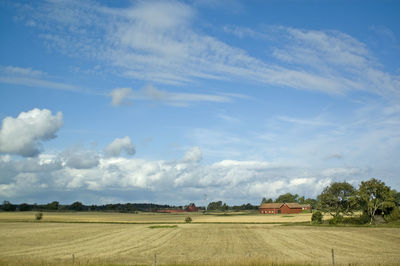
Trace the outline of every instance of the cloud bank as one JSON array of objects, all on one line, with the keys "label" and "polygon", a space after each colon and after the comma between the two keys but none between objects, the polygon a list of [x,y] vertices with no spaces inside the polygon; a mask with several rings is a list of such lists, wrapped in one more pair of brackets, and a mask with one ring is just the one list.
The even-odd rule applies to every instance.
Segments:
[{"label": "cloud bank", "polygon": [[[314,196],[318,193],[331,181],[331,177],[326,175],[319,177],[298,175],[299,168],[293,166],[260,161],[243,161],[227,160],[209,164],[201,164],[201,150],[197,147],[193,147],[186,152],[182,159],[177,161],[147,160],[136,158],[114,157],[108,157],[98,154],[98,163],[83,165],[74,163],[70,158],[66,158],[59,155],[41,154],[36,158],[30,158],[19,161],[4,156],[0,158],[0,172],[4,173],[0,188],[0,196],[15,201],[31,199],[40,202],[53,195],[53,200],[66,201],[70,199],[81,200],[87,203],[99,203],[99,198],[111,193],[115,200],[120,202],[133,201],[159,202],[175,204],[182,204],[188,201],[195,201],[199,204],[203,204],[204,194],[208,195],[209,200],[223,199],[232,204],[241,204],[248,201],[257,204],[263,196],[275,197],[282,193],[289,192],[304,194],[308,196]],[[338,175],[346,176],[345,171],[339,170]]]}]

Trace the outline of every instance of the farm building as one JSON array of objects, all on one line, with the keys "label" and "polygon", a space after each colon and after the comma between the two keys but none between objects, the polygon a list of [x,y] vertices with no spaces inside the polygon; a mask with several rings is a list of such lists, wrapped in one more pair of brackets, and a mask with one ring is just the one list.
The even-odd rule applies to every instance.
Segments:
[{"label": "farm building", "polygon": [[171,208],[165,209],[161,209],[157,210],[157,212],[164,213],[172,213],[189,212],[197,212],[198,210],[198,209],[194,203],[191,203],[184,209]]},{"label": "farm building", "polygon": [[302,207],[300,204],[296,203],[264,203],[260,205],[259,210],[261,214],[287,214],[302,213]]},{"label": "farm building", "polygon": [[300,205],[302,208],[302,210],[306,210],[310,212],[311,212],[311,205],[309,204],[300,204]]}]

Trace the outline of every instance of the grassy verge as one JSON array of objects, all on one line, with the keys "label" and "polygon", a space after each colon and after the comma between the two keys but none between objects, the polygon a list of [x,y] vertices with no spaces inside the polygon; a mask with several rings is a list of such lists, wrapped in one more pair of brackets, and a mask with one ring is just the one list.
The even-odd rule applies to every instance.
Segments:
[{"label": "grassy verge", "polygon": [[155,225],[147,227],[151,229],[164,228],[176,228],[179,226],[177,225]]}]

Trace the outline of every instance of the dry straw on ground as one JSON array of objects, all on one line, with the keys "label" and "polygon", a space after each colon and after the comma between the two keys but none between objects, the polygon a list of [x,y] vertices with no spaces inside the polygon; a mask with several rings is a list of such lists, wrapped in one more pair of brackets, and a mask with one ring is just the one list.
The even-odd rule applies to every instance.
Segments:
[{"label": "dry straw on ground", "polygon": [[[400,228],[338,227],[284,226],[274,224],[179,224],[175,227],[153,226],[146,224],[59,223],[43,222],[11,222],[10,216],[7,223],[3,216],[0,222],[0,264],[21,265],[71,265],[73,255],[75,264],[102,265],[128,264],[146,265],[154,265],[154,254],[157,254],[157,265],[265,265],[288,264],[331,264],[331,249],[335,248],[335,260],[337,265],[353,263],[367,265],[397,264],[400,260]],[[139,216],[146,221],[175,220],[182,221],[181,217],[172,215],[156,215],[152,219],[145,215]],[[80,217],[90,217],[98,221],[108,221],[114,215],[88,214],[82,216],[73,214]],[[127,216],[115,214],[116,220],[127,220]],[[192,221],[201,220],[201,215],[194,215]],[[248,216],[250,222],[261,218]],[[205,221],[212,221],[210,216],[206,216]],[[300,217],[284,217],[295,220]],[[280,216],[270,219],[284,219]],[[45,212],[44,219],[48,218]],[[66,213],[65,217],[71,215]]]}]

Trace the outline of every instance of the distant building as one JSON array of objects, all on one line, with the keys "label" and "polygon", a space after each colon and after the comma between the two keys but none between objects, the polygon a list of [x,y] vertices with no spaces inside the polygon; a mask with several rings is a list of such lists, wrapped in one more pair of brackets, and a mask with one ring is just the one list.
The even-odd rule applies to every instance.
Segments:
[{"label": "distant building", "polygon": [[301,205],[297,203],[264,203],[260,205],[259,210],[261,214],[289,214],[302,213],[302,209],[303,210]]},{"label": "distant building", "polygon": [[187,212],[197,212],[198,210],[198,209],[194,203],[193,203],[189,204],[189,205],[186,209]]},{"label": "distant building", "polygon": [[157,210],[157,212],[162,213],[172,213],[189,212],[197,212],[198,210],[198,209],[194,203],[190,203],[187,208],[183,209],[171,208],[165,209],[161,209]]},{"label": "distant building", "polygon": [[306,210],[310,212],[311,212],[311,205],[309,204],[300,204],[302,208],[303,211]]}]

